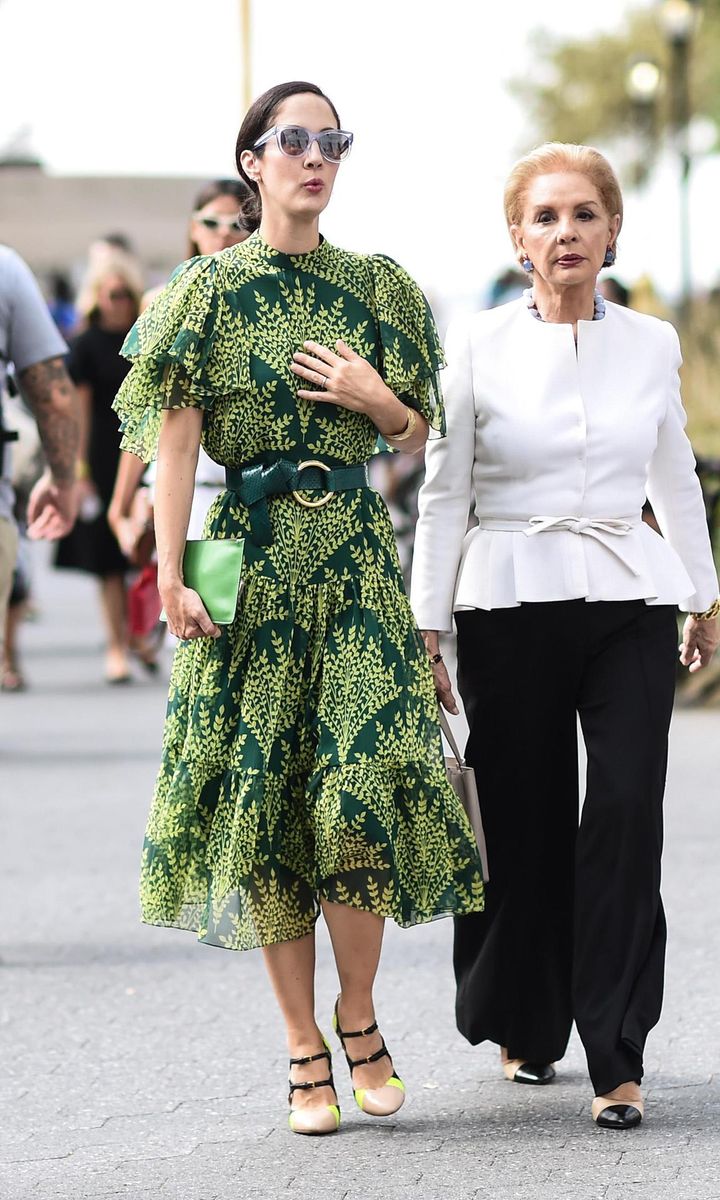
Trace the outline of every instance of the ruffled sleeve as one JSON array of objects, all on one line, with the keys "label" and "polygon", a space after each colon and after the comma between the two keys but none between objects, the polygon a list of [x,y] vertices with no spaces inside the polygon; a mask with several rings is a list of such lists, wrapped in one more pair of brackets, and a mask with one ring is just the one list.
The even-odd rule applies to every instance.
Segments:
[{"label": "ruffled sleeve", "polygon": [[373,255],[369,259],[381,344],[381,373],[389,388],[405,403],[423,415],[436,435],[445,436],[445,418],[438,372],[446,364],[432,312],[422,291],[405,270],[389,257],[382,255]]},{"label": "ruffled sleeve", "polygon": [[212,408],[216,401],[246,386],[247,356],[241,352],[244,339],[241,315],[229,306],[221,285],[219,264],[213,255],[193,258],[177,268],[166,287],[153,301],[128,333],[120,353],[134,363],[112,404],[119,417],[122,434],[122,448],[149,462],[156,456],[163,409],[185,407]]}]

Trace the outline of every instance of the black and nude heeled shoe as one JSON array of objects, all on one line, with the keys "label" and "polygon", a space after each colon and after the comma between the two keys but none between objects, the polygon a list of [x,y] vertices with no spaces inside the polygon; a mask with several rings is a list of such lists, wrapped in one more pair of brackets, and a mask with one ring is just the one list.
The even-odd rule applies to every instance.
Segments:
[{"label": "black and nude heeled shoe", "polygon": [[503,1071],[507,1079],[512,1082],[531,1085],[545,1085],[551,1083],[556,1074],[553,1065],[548,1063],[538,1063],[520,1059],[509,1059],[501,1062]]},{"label": "black and nude heeled shoe", "polygon": [[608,1129],[623,1130],[636,1127],[641,1124],[644,1114],[644,1105],[642,1100],[620,1101],[608,1096],[596,1096],[592,1102],[591,1111],[592,1118],[599,1127]]},{"label": "black and nude heeled shoe", "polygon": [[292,1108],[292,1099],[295,1092],[313,1090],[322,1087],[330,1087],[335,1091],[332,1069],[332,1059],[329,1046],[323,1037],[325,1049],[317,1054],[296,1058],[290,1058],[290,1066],[299,1066],[326,1059],[330,1068],[328,1078],[320,1081],[294,1082],[290,1079],[288,1101],[290,1106],[289,1119],[290,1129],[296,1134],[323,1135],[336,1132],[339,1126],[341,1115],[338,1104],[315,1107]]},{"label": "black and nude heeled shoe", "polygon": [[346,1057],[352,1080],[352,1072],[356,1067],[376,1062],[386,1057],[390,1060],[391,1074],[383,1085],[378,1088],[353,1088],[355,1101],[362,1112],[374,1116],[390,1116],[399,1110],[405,1100],[405,1086],[395,1071],[384,1040],[381,1035],[382,1046],[379,1050],[365,1057],[351,1060],[345,1045],[345,1039],[363,1037],[375,1033],[378,1029],[377,1022],[373,1022],[369,1027],[356,1031],[345,1031],[340,1028],[338,1013],[339,996],[336,1002],[333,1017],[333,1027],[340,1041]]}]

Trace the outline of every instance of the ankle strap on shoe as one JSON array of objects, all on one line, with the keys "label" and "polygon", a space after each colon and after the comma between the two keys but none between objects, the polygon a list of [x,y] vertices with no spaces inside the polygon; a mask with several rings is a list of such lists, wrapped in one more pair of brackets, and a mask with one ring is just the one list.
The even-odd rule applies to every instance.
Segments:
[{"label": "ankle strap on shoe", "polygon": [[297,1090],[312,1090],[323,1087],[328,1086],[335,1090],[332,1074],[326,1079],[320,1081],[296,1082],[289,1081],[289,1099]]},{"label": "ankle strap on shoe", "polygon": [[316,1054],[295,1058],[291,1057],[289,1060],[290,1065],[305,1065],[323,1059],[327,1059],[329,1063],[332,1061],[330,1052],[326,1049]]},{"label": "ankle strap on shoe", "polygon": [[338,1037],[342,1039],[351,1038],[355,1038],[370,1035],[378,1030],[378,1025],[376,1020],[369,1027],[355,1031],[344,1031],[340,1029],[338,1021],[337,1031]]},{"label": "ankle strap on shoe", "polygon": [[[299,1090],[306,1091],[328,1086],[335,1090],[332,1068],[328,1078],[317,1081],[295,1082],[289,1079],[289,1092],[288,1101],[290,1104],[294,1093]],[[327,1060],[331,1066],[332,1058],[328,1049],[316,1054],[295,1058],[289,1058],[290,1067],[306,1065],[321,1060]]]},{"label": "ankle strap on shoe", "polygon": [[360,1065],[370,1064],[378,1061],[386,1056],[390,1056],[383,1039],[383,1045],[381,1049],[365,1057],[353,1060],[349,1056],[346,1051],[347,1063],[351,1070]]},{"label": "ankle strap on shoe", "polygon": [[341,1029],[339,1018],[339,996],[335,1003],[334,1016],[334,1023],[337,1036],[342,1040],[349,1038],[355,1038],[369,1035],[377,1031],[378,1027],[376,1020],[369,1027],[354,1031],[345,1031]]}]

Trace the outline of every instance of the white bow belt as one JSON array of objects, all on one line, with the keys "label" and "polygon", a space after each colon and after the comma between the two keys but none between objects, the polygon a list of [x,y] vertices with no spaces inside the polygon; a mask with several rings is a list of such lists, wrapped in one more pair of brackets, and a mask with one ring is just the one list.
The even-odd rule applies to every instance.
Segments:
[{"label": "white bow belt", "polygon": [[623,563],[635,576],[640,574],[627,559],[616,539],[626,536],[641,524],[641,517],[614,518],[610,517],[548,516],[538,515],[526,518],[484,518],[479,521],[480,529],[521,532],[528,537],[545,532],[561,530],[592,537],[601,543]]}]

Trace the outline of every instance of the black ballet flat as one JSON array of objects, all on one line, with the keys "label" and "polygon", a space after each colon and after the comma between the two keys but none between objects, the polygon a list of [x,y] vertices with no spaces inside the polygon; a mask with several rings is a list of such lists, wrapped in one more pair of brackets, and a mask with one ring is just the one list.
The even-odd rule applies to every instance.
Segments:
[{"label": "black ballet flat", "polygon": [[593,1119],[598,1126],[605,1129],[624,1130],[639,1126],[643,1118],[643,1102],[627,1103],[614,1101],[610,1098],[601,1096],[594,1098],[591,1111]]},{"label": "black ballet flat", "polygon": [[502,1063],[503,1071],[507,1079],[515,1083],[540,1086],[549,1084],[554,1080],[556,1073],[552,1064],[535,1063],[518,1059],[514,1059]]},{"label": "black ballet flat", "polygon": [[125,672],[115,675],[106,674],[105,679],[106,684],[113,687],[123,687],[132,683],[132,675],[128,672]]}]

